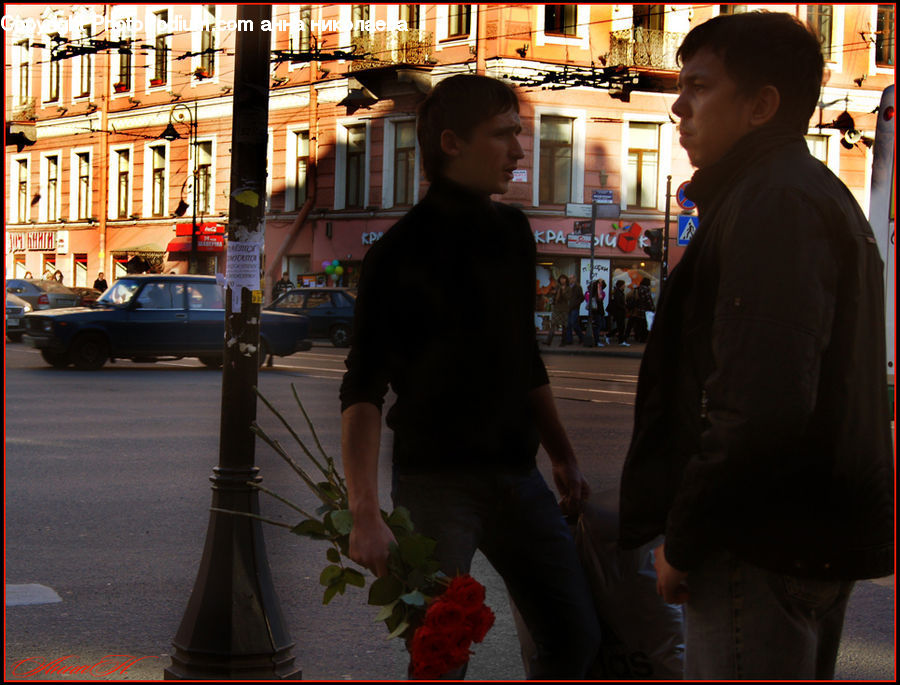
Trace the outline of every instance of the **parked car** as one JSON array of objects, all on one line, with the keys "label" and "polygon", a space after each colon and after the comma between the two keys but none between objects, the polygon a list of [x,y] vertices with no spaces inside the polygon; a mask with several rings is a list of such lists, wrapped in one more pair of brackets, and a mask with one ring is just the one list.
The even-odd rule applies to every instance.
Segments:
[{"label": "parked car", "polygon": [[[72,364],[81,369],[100,369],[107,360],[125,358],[140,362],[153,362],[163,359],[197,357],[205,365],[214,368],[222,366],[224,338],[224,291],[213,276],[181,275],[134,275],[120,278],[89,308],[34,312],[26,315],[24,342],[40,350],[45,361],[58,369]],[[286,356],[311,347],[308,337],[309,324],[307,318],[276,312],[262,312],[259,358],[261,364],[269,355]]]},{"label": "parked car", "polygon": [[30,303],[34,310],[42,310],[56,308],[81,306],[81,297],[71,289],[53,280],[31,279],[7,279],[6,284],[7,293],[15,294]]},{"label": "parked car", "polygon": [[329,338],[335,347],[347,347],[350,343],[356,298],[356,290],[344,288],[296,288],[285,292],[266,308],[267,310],[301,314],[309,318],[310,326],[310,338]]},{"label": "parked car", "polygon": [[84,306],[88,307],[98,300],[102,293],[100,290],[90,287],[70,286],[68,287],[82,298],[81,299],[80,306]]},{"label": "parked car", "polygon": [[24,330],[24,315],[33,309],[30,303],[14,294],[7,293],[5,303],[5,329],[6,337],[10,340],[16,342],[21,341]]}]

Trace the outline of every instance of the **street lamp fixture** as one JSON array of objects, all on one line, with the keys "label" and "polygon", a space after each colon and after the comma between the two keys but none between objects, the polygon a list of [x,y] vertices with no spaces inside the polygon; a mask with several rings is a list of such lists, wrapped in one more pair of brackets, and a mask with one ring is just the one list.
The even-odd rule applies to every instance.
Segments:
[{"label": "street lamp fixture", "polygon": [[[198,152],[197,131],[198,127],[197,108],[197,100],[193,104],[193,109],[184,103],[176,103],[170,111],[168,125],[159,137],[170,142],[183,138],[175,127],[175,123],[182,124],[188,123],[189,129],[189,138],[190,154],[192,158],[192,201],[191,205],[192,215],[191,247],[189,259],[189,274],[198,274],[197,253],[197,233],[198,229],[197,220],[198,190]],[[182,214],[175,213],[180,217],[184,212],[184,201],[183,196],[178,206]]]}]

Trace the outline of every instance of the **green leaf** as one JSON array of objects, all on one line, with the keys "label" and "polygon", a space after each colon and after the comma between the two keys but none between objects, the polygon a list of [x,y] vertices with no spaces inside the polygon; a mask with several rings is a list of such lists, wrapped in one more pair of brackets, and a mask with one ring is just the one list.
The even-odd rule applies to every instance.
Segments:
[{"label": "green leaf", "polygon": [[341,562],[341,555],[339,551],[333,547],[329,547],[326,552],[326,558],[331,562],[336,564]]},{"label": "green leaf", "polygon": [[293,533],[309,537],[313,539],[330,539],[330,536],[322,522],[314,519],[306,519],[290,530]]},{"label": "green leaf", "polygon": [[316,509],[315,513],[320,516],[330,511],[335,511],[335,506],[331,503],[326,503],[328,504],[323,504]]},{"label": "green leaf", "polygon": [[418,567],[428,561],[436,546],[436,541],[421,535],[409,535],[400,539],[399,544],[400,555],[403,561],[413,567]]},{"label": "green leaf", "polygon": [[336,583],[336,582],[342,575],[344,570],[339,566],[333,565],[329,565],[321,572],[319,581],[321,585],[330,586]]},{"label": "green leaf", "polygon": [[411,626],[407,621],[403,621],[388,635],[386,639],[392,639],[400,636]]},{"label": "green leaf", "polygon": [[323,604],[326,605],[331,601],[338,592],[339,586],[337,585],[330,585],[325,591],[323,598]]},{"label": "green leaf", "polygon": [[365,577],[359,572],[354,569],[346,568],[343,573],[343,577],[348,584],[361,588],[365,586]]},{"label": "green leaf", "polygon": [[377,606],[383,606],[396,601],[403,592],[403,584],[396,578],[392,576],[384,576],[375,580],[370,587],[368,603]]},{"label": "green leaf", "polygon": [[410,606],[424,606],[427,598],[419,591],[417,590],[412,592],[404,594],[399,597],[399,600]]},{"label": "green leaf", "polygon": [[400,600],[396,600],[389,604],[382,607],[373,622],[385,621],[391,617],[393,613],[394,608]]},{"label": "green leaf", "polygon": [[348,510],[337,510],[339,511],[334,511],[327,515],[327,518],[337,533],[341,535],[346,535],[350,533],[352,526],[352,513]]},{"label": "green leaf", "polygon": [[341,492],[332,483],[325,481],[327,482],[321,482],[316,484],[321,493],[333,500],[339,500],[341,497]]},{"label": "green leaf", "polygon": [[387,522],[389,526],[402,529],[412,533],[413,530],[413,525],[409,511],[405,507],[399,506],[387,517]]}]

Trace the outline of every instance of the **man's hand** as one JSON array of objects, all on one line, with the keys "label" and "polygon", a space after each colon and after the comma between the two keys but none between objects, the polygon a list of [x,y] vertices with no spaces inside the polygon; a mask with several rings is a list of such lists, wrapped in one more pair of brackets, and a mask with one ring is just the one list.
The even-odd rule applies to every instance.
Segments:
[{"label": "man's hand", "polygon": [[565,515],[577,515],[581,509],[581,503],[590,496],[590,488],[573,458],[563,462],[552,463],[552,470],[553,478],[557,489],[561,497],[560,508]]},{"label": "man's hand", "polygon": [[376,576],[381,577],[387,575],[388,571],[387,563],[390,544],[396,544],[396,539],[389,527],[378,512],[376,515],[361,517],[357,520],[355,516],[351,530],[349,542],[349,558],[360,565],[372,571]]},{"label": "man's hand", "polygon": [[665,557],[664,544],[660,544],[654,551],[654,565],[657,575],[657,591],[668,604],[683,604],[688,601],[689,595],[686,582],[688,574],[675,568],[668,563]]}]

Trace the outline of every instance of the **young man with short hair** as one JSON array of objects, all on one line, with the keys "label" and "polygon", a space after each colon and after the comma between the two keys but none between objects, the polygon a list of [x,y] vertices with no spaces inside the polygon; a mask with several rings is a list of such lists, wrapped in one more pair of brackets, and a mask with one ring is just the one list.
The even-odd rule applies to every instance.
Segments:
[{"label": "young man with short hair", "polygon": [[359,283],[352,345],[342,386],[342,452],[353,517],[349,556],[380,576],[386,574],[388,547],[395,540],[380,515],[377,483],[382,404],[389,384],[397,397],[385,420],[393,432],[393,500],[409,509],[417,531],[437,540],[436,554],[448,576],[468,572],[476,549],[480,549],[501,575],[539,647],[535,675],[556,679],[582,678],[599,646],[599,628],[574,545],[559,505],[534,464],[539,442],[547,449],[564,509],[574,510],[589,491],[558,416],[535,338],[534,313],[536,249],[529,223],[521,211],[490,200],[491,195],[505,193],[523,151],[518,139],[521,128],[516,95],[506,84],[483,76],[458,75],[440,82],[419,108],[418,136],[426,174],[431,183],[426,197],[369,249]]},{"label": "young man with short hair", "polygon": [[686,604],[686,679],[833,679],[844,614],[853,581],[893,573],[894,479],[886,388],[883,264],[870,227],[848,188],[809,152],[804,138],[820,94],[824,64],[818,39],[792,15],[756,12],[715,18],[692,29],[677,53],[683,64],[673,113],[679,117],[680,140],[696,170],[687,193],[699,206],[700,227],[662,293],[639,375],[634,430],[621,484],[621,544],[633,548],[665,532],[665,543],[655,551],[659,591],[666,601]]}]

